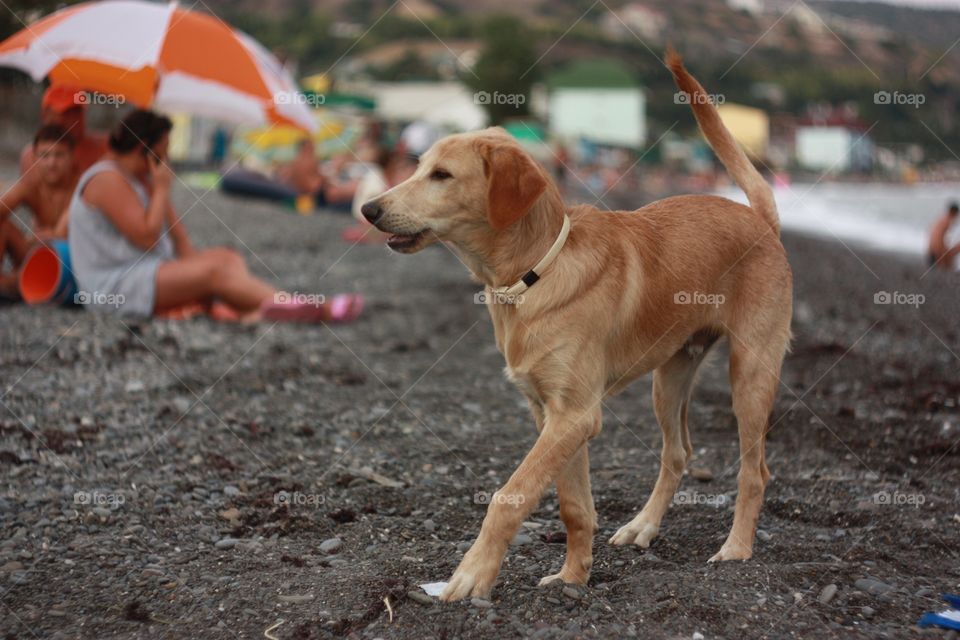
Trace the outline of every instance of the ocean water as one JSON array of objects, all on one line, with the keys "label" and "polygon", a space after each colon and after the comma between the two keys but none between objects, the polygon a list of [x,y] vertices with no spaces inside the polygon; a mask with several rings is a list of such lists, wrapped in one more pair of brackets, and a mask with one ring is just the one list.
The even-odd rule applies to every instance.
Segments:
[{"label": "ocean water", "polygon": [[[960,201],[960,183],[936,183],[911,185],[889,184],[847,184],[829,183],[808,184],[796,183],[789,186],[779,186],[774,189],[783,228],[840,240],[849,245],[859,245],[924,258],[927,250],[928,233],[935,220],[945,211],[949,202],[955,200]],[[717,194],[745,204],[746,199],[742,192],[734,186],[720,190]],[[960,241],[960,222],[951,234],[953,243]]]}]

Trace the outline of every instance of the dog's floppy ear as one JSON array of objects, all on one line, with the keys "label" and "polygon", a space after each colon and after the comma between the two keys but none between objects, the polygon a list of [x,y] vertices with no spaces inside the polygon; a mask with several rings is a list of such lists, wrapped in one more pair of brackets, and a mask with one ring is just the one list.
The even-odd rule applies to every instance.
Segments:
[{"label": "dog's floppy ear", "polygon": [[547,181],[531,157],[515,144],[486,142],[482,146],[482,153],[485,171],[488,179],[488,195],[487,199],[488,217],[491,227],[498,231],[505,229],[527,214],[538,198],[543,194],[547,187]]}]

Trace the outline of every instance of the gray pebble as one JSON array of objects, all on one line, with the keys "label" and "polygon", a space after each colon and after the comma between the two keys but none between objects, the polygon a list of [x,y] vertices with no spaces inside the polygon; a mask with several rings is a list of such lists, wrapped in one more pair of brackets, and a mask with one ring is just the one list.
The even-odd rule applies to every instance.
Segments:
[{"label": "gray pebble", "polygon": [[232,548],[237,545],[240,541],[237,539],[228,537],[220,540],[215,543],[215,548],[220,549],[228,549]]},{"label": "gray pebble", "polygon": [[562,590],[561,593],[565,596],[574,600],[578,600],[582,597],[579,591],[573,587],[569,586],[565,586]]},{"label": "gray pebble", "polygon": [[428,595],[420,591],[410,591],[406,594],[408,598],[420,604],[427,605],[432,605],[434,602],[432,598]]},{"label": "gray pebble", "polygon": [[820,603],[825,605],[829,603],[833,598],[836,594],[838,589],[836,584],[827,584],[821,591],[819,595],[818,599]]},{"label": "gray pebble", "polygon": [[863,578],[856,581],[854,586],[858,589],[876,596],[893,590],[893,587],[876,579],[870,578]]},{"label": "gray pebble", "polygon": [[532,537],[526,534],[522,533],[518,533],[512,540],[510,544],[513,546],[520,546],[524,545],[531,544],[533,541]]},{"label": "gray pebble", "polygon": [[240,494],[240,489],[232,485],[228,485],[223,488],[224,495],[228,497],[232,497],[236,496]]},{"label": "gray pebble", "polygon": [[342,547],[343,542],[340,538],[336,538],[336,537],[325,540],[320,544],[319,549],[322,553],[329,554],[334,553]]},{"label": "gray pebble", "polygon": [[483,608],[487,609],[493,607],[492,603],[488,600],[481,598],[475,597],[471,599],[471,605],[478,608]]}]

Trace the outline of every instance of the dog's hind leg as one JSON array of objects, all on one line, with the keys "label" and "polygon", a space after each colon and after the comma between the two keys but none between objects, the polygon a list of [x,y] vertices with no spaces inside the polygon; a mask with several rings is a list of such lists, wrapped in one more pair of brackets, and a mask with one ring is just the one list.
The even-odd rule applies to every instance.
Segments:
[{"label": "dog's hind leg", "polygon": [[705,344],[696,343],[697,349],[685,347],[654,372],[653,395],[655,413],[662,430],[663,441],[660,472],[653,491],[644,507],[634,519],[619,529],[608,541],[615,545],[635,544],[646,549],[658,533],[661,521],[671,502],[679,485],[686,465],[692,453],[687,423],[687,410],[697,370],[714,339],[708,338]]},{"label": "dog's hind leg", "polygon": [[738,336],[731,332],[730,378],[734,412],[737,418],[739,430],[740,464],[734,522],[728,537],[718,553],[709,561],[743,560],[751,558],[754,538],[765,488],[769,479],[769,473],[765,460],[765,443],[769,417],[778,390],[780,370],[789,339],[789,323],[785,332],[782,328],[764,332],[760,335]]}]

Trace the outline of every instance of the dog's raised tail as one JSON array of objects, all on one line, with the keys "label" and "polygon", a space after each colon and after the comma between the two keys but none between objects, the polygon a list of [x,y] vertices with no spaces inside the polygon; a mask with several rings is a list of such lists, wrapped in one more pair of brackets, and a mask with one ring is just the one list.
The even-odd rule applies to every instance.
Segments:
[{"label": "dog's raised tail", "polygon": [[687,94],[689,104],[704,136],[724,166],[737,184],[745,193],[752,208],[761,215],[779,235],[779,218],[772,190],[750,161],[721,120],[720,116],[712,100],[703,87],[685,68],[681,56],[670,47],[666,55],[666,63],[673,75],[678,88]]}]

